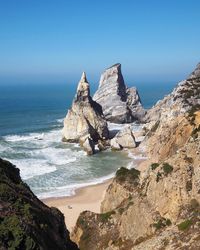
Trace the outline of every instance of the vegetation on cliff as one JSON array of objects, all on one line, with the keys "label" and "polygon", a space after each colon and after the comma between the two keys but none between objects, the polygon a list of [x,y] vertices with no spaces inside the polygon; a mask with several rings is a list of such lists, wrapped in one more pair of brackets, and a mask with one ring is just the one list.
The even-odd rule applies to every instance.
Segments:
[{"label": "vegetation on cliff", "polygon": [[[148,156],[151,163],[147,162],[147,168],[141,172],[135,169],[129,170],[123,167],[117,171],[116,176],[108,188],[101,206],[101,214],[96,214],[88,211],[81,214],[79,218],[73,233],[73,239],[80,245],[81,249],[100,250],[104,249],[108,250],[125,250],[129,249],[138,250],[171,249],[188,250],[200,249],[200,239],[199,235],[200,227],[200,172],[199,168],[200,156],[200,128],[199,89],[199,78],[190,77],[178,85],[174,91],[149,112],[149,116],[154,117],[150,124],[145,125],[147,128],[147,135],[144,141],[140,146],[146,147]],[[172,99],[176,96],[175,100]]]},{"label": "vegetation on cliff", "polygon": [[69,237],[69,233],[66,228],[63,215],[57,208],[50,208],[45,205],[34,195],[30,189],[21,179],[17,168],[7,161],[0,159],[0,250],[12,249],[21,250],[36,249],[68,250],[74,250],[78,249],[75,243],[72,242]]}]

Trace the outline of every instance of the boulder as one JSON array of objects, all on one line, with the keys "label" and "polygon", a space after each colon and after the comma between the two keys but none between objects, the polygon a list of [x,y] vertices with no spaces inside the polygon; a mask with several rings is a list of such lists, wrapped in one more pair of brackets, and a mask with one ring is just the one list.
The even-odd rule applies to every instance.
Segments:
[{"label": "boulder", "polygon": [[107,127],[107,123],[105,119],[103,114],[101,105],[97,103],[91,98],[90,93],[90,87],[88,81],[87,81],[85,72],[83,72],[81,79],[78,85],[77,92],[71,107],[68,111],[66,118],[64,120],[64,127],[62,131],[63,140],[69,142],[79,142],[79,139],[84,136],[89,135],[95,143],[100,139],[107,139],[109,136],[109,132]]},{"label": "boulder", "polygon": [[135,138],[131,129],[129,125],[122,130],[117,133],[115,137],[111,140],[110,145],[111,143],[111,148],[113,149],[130,148],[134,148],[136,147],[136,143]]},{"label": "boulder", "polygon": [[127,123],[132,122],[136,120],[140,120],[145,114],[145,110],[143,109],[139,95],[135,87],[131,88],[127,88],[124,82],[123,76],[121,72],[121,64],[118,63],[109,68],[105,70],[101,76],[99,85],[98,89],[94,95],[93,99],[102,106],[103,112],[107,120],[111,122],[118,123]]},{"label": "boulder", "polygon": [[117,138],[113,138],[112,140],[111,138],[110,145],[112,150],[121,150],[122,148],[119,143],[118,144]]},{"label": "boulder", "polygon": [[83,143],[82,146],[85,151],[86,151],[87,155],[93,155],[95,152],[95,145],[93,141],[89,136]]}]

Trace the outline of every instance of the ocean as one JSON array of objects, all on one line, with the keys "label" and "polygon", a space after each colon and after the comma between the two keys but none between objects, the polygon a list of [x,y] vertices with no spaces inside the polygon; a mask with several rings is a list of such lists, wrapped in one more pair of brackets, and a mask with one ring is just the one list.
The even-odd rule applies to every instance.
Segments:
[{"label": "ocean", "polygon": [[[35,194],[40,198],[67,196],[74,194],[75,189],[88,185],[100,183],[112,177],[118,168],[122,166],[134,166],[134,160],[123,152],[113,152],[109,150],[94,155],[89,157],[81,149],[78,144],[70,144],[61,142],[61,130],[63,126],[63,120],[72,101],[76,91],[76,85],[64,84],[39,84],[0,84],[0,157],[8,160],[18,167],[22,178],[30,187]],[[171,91],[174,86],[172,83],[162,84],[145,83],[136,86],[140,94],[144,107],[149,108]],[[120,125],[110,124],[110,127],[114,129],[122,127]],[[133,130],[139,130],[139,125],[133,124]],[[90,91],[94,93],[96,86],[92,85]]]}]

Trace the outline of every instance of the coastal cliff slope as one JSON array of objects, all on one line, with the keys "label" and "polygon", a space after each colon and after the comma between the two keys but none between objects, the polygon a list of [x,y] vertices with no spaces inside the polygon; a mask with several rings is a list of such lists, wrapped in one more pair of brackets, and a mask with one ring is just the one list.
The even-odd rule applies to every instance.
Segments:
[{"label": "coastal cliff slope", "polygon": [[[117,171],[116,176],[107,190],[101,206],[101,214],[96,214],[89,211],[82,212],[77,221],[72,237],[79,245],[82,250],[88,249],[95,250],[125,250],[129,249],[136,250],[155,250],[159,249],[173,250],[177,249],[182,250],[193,250],[200,249],[200,239],[199,235],[200,229],[200,158],[200,119],[199,98],[198,92],[200,83],[198,78],[199,70],[199,65],[197,68],[185,82],[177,87],[167,98],[168,101],[177,96],[175,104],[168,107],[169,103],[165,99],[160,102],[162,107],[155,112],[155,107],[150,111],[153,116],[151,120],[150,127],[146,131],[146,136],[144,141],[140,146],[146,148],[148,158],[145,169],[140,171],[135,169],[130,170],[123,168]],[[182,94],[179,93],[180,89],[182,89]]]},{"label": "coastal cliff slope", "polygon": [[92,140],[96,142],[100,139],[107,139],[109,135],[107,124],[106,120],[105,120],[103,115],[102,108],[99,104],[94,101],[90,95],[90,87],[86,77],[85,73],[83,72],[82,76],[77,88],[77,92],[74,101],[73,101],[71,109],[69,109],[66,117],[64,120],[64,127],[62,132],[64,141],[73,142],[79,142],[81,137],[90,136]]},{"label": "coastal cliff slope", "polygon": [[34,195],[30,189],[21,179],[19,173],[19,169],[7,161],[0,159],[0,249],[3,250],[12,249],[25,250],[32,249],[36,250],[42,249],[55,250],[78,250],[78,246],[70,240],[69,233],[65,226],[63,214],[56,208],[49,208],[44,204]]},{"label": "coastal cliff slope", "polygon": [[157,104],[148,111],[146,115],[145,120],[148,122],[152,121],[165,120],[173,119],[173,118],[179,116],[177,115],[183,114],[183,115],[190,110],[191,106],[194,109],[198,110],[200,107],[200,62],[196,67],[196,69],[184,80],[178,83],[174,90],[162,100],[157,102]]},{"label": "coastal cliff slope", "polygon": [[129,88],[125,85],[122,73],[121,72],[121,64],[118,63],[105,70],[101,76],[99,85],[98,89],[94,95],[93,99],[102,106],[103,112],[105,116],[106,120],[116,123],[127,123],[142,119],[145,113],[144,109],[143,109],[139,95],[135,87]]}]

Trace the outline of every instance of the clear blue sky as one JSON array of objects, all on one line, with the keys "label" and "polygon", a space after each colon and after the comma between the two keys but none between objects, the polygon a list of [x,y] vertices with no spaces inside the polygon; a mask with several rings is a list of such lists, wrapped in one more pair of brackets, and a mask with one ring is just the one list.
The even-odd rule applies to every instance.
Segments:
[{"label": "clear blue sky", "polygon": [[84,69],[92,81],[98,81],[100,73],[107,67],[117,62],[122,64],[124,74],[127,81],[158,81],[162,82],[180,80],[188,74],[200,60],[200,0],[194,0],[99,0],[0,0],[0,82],[28,82],[33,81],[38,82],[59,81],[57,82],[70,81],[76,83]]}]

